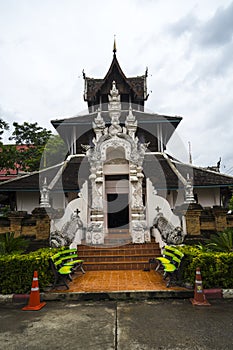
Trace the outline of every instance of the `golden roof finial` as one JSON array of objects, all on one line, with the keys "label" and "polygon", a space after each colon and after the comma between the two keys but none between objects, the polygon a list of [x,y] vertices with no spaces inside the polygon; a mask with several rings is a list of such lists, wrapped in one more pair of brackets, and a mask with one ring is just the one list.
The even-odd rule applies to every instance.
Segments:
[{"label": "golden roof finial", "polygon": [[116,35],[114,35],[114,39],[113,50],[114,55],[115,55],[117,50],[116,47]]}]

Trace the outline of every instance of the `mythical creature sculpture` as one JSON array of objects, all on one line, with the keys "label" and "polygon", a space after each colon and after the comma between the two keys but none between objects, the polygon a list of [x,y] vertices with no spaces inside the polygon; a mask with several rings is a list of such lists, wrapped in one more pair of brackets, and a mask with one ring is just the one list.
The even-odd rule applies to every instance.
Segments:
[{"label": "mythical creature sculpture", "polygon": [[177,245],[182,243],[184,239],[184,233],[181,227],[178,226],[176,227],[165,218],[162,213],[158,213],[153,222],[153,226],[158,229],[162,237],[162,240],[167,244],[172,244]]},{"label": "mythical creature sculpture", "polygon": [[83,233],[83,224],[77,212],[76,212],[71,215],[71,216],[70,220],[64,224],[61,230],[62,231],[56,230],[50,233],[50,246],[53,247],[69,246],[73,243],[77,245],[77,244],[81,244],[81,241]]}]

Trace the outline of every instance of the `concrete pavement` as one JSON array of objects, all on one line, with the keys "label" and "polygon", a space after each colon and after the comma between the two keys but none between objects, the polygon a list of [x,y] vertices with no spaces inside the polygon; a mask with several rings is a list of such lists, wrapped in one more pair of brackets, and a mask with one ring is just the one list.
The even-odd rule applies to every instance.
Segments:
[{"label": "concrete pavement", "polygon": [[47,303],[45,307],[39,311],[21,311],[21,304],[0,304],[0,349],[15,350],[22,350],[26,349],[35,350],[75,349],[82,350],[174,350],[192,350],[228,350],[232,349],[233,329],[233,299],[225,299],[211,300],[211,307],[193,307],[189,300],[163,300],[128,302],[111,301],[91,302],[62,301],[58,302],[51,301]]},{"label": "concrete pavement", "polygon": [[[144,290],[140,291],[139,290],[133,291],[132,290],[126,291],[110,291],[100,292],[71,292],[68,290],[63,290],[55,292],[46,292],[40,293],[41,301],[74,301],[78,302],[89,301],[136,301],[162,299],[179,299],[192,298],[194,295],[194,291],[180,288],[180,290],[173,289],[169,288],[171,289],[148,291]],[[233,289],[204,289],[205,294],[208,299],[216,298],[221,298],[228,299],[233,298]],[[29,298],[29,294],[17,294],[1,295],[0,293],[0,305],[2,304],[18,302],[23,302],[27,303]]]}]

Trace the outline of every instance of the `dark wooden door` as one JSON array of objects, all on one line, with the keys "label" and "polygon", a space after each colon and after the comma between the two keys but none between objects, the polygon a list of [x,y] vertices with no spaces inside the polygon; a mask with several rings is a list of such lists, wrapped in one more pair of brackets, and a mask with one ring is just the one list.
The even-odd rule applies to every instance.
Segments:
[{"label": "dark wooden door", "polygon": [[128,198],[128,194],[126,193],[116,194],[118,193],[109,193],[108,195],[107,193],[108,209],[108,228],[128,228],[129,224],[129,211]]}]

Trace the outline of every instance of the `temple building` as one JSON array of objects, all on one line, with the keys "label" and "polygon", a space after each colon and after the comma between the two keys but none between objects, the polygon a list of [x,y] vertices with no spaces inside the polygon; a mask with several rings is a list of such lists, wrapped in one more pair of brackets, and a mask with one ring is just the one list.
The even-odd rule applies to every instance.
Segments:
[{"label": "temple building", "polygon": [[[134,77],[126,77],[119,64],[114,45],[112,62],[104,78],[98,79],[88,77],[83,71],[84,85],[84,96],[88,109],[87,113],[69,118],[63,118],[50,121],[69,149],[67,157],[61,164],[12,180],[6,181],[0,185],[0,193],[15,193],[16,211],[32,213],[35,208],[44,208],[50,218],[50,241],[53,245],[78,244],[103,245],[110,237],[119,232],[125,236],[125,242],[142,243],[150,242],[152,237],[160,234],[162,242],[176,244],[182,243],[186,235],[201,233],[201,217],[206,212],[215,217],[214,208],[221,211],[227,226],[226,209],[233,184],[233,177],[221,174],[218,169],[207,169],[184,163],[166,153],[168,143],[182,119],[178,116],[170,116],[147,112],[144,107],[148,98],[147,85],[147,69],[143,75]],[[192,222],[196,222],[200,222],[193,231]]]}]

